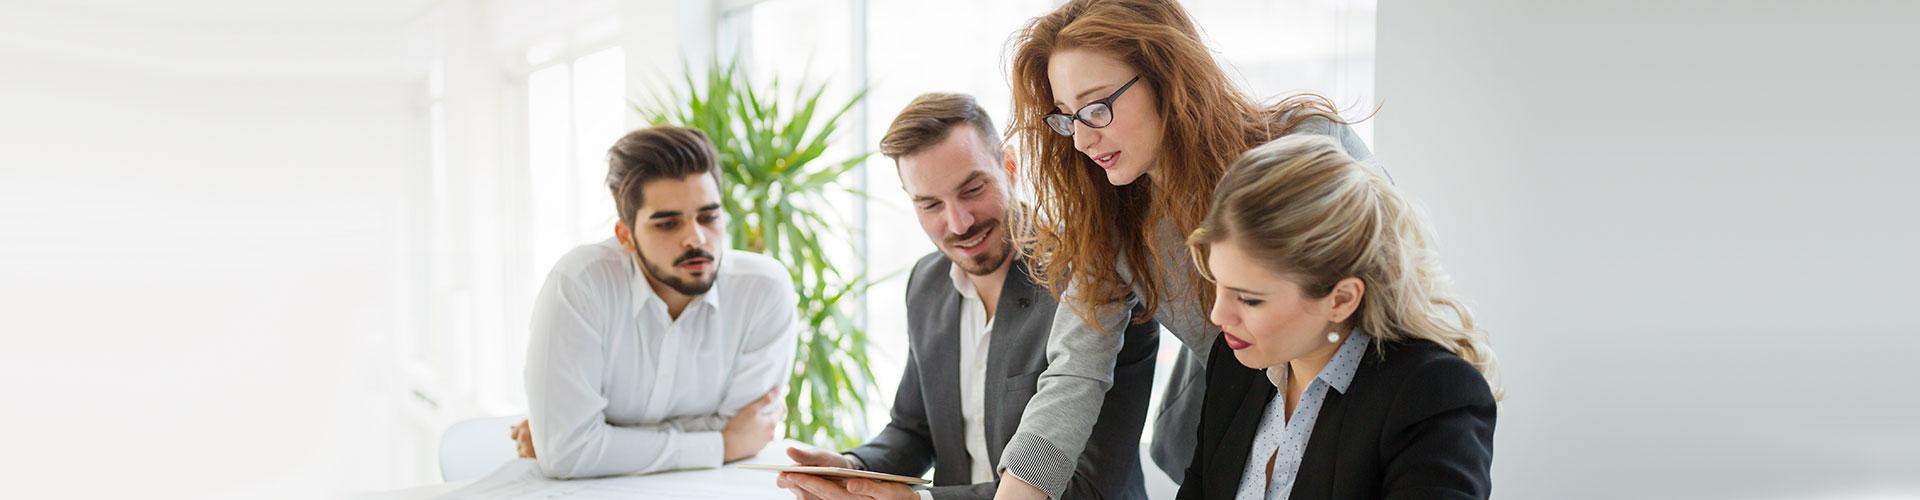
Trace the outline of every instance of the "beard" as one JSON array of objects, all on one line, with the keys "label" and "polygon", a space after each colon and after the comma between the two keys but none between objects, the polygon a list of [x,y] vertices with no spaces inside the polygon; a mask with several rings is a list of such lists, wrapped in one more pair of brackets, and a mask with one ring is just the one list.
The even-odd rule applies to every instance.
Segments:
[{"label": "beard", "polygon": [[[678,293],[689,296],[697,296],[710,291],[717,279],[720,261],[712,254],[700,249],[692,249],[674,260],[670,268],[664,269],[657,266],[646,257],[643,252],[635,252],[647,274]],[[683,277],[675,273],[677,266],[693,258],[706,258],[714,264],[704,273],[705,277]]]},{"label": "beard", "polygon": [[964,234],[959,236],[948,236],[943,246],[953,252],[947,254],[948,258],[969,275],[982,276],[994,273],[1007,263],[1007,257],[1010,252],[1011,242],[1005,231],[986,241],[981,242],[986,251],[969,257],[958,255],[957,243],[978,237],[986,232],[1002,227],[1001,222],[997,219],[978,222]]}]

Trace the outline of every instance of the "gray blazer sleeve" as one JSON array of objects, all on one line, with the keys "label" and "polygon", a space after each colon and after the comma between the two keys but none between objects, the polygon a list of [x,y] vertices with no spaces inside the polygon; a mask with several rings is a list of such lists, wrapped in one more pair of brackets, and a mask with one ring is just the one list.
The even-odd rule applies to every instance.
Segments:
[{"label": "gray blazer sleeve", "polygon": [[1110,304],[1092,311],[1092,323],[1083,319],[1072,304],[1077,303],[1078,287],[1070,284],[1056,312],[1046,348],[1048,366],[1037,382],[1037,392],[1029,401],[1019,427],[1002,452],[1000,469],[1009,471],[1055,498],[1062,496],[1073,474],[1077,458],[1084,451],[1094,420],[1089,416],[1100,415],[1105,394],[1112,386],[1116,360],[1123,343],[1123,332],[1128,324],[1131,304]]},{"label": "gray blazer sleeve", "polygon": [[1361,138],[1348,125],[1332,121],[1325,118],[1316,117],[1305,120],[1289,131],[1287,135],[1300,134],[1310,134],[1327,136],[1336,139],[1349,155],[1364,162],[1370,162],[1373,156],[1369,148]]}]

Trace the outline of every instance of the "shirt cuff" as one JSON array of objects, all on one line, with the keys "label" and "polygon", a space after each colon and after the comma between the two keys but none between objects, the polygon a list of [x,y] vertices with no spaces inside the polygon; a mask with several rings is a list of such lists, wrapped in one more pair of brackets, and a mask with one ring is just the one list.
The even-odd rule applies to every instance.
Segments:
[{"label": "shirt cuff", "polygon": [[934,500],[933,496],[929,490],[918,490],[916,492],[920,500]]},{"label": "shirt cuff", "polygon": [[722,465],[724,461],[724,440],[720,432],[690,432],[680,434],[679,459],[672,469],[701,469],[716,468]]},{"label": "shirt cuff", "polygon": [[1000,470],[1013,472],[1021,480],[1041,490],[1054,499],[1061,498],[1071,478],[1075,460],[1044,439],[1016,433],[1002,451]]},{"label": "shirt cuff", "polygon": [[851,453],[842,453],[841,455],[847,459],[852,465],[851,469],[862,470],[867,470],[866,465],[862,459]]}]

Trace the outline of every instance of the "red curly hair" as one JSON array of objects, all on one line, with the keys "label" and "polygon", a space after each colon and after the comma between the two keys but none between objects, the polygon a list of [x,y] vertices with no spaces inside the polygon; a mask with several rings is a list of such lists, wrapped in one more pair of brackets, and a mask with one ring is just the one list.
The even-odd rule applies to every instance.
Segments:
[{"label": "red curly hair", "polygon": [[[1035,195],[1034,213],[1024,217],[1018,247],[1031,266],[1032,278],[1059,299],[1071,279],[1080,291],[1079,301],[1070,305],[1085,317],[1097,306],[1124,302],[1130,291],[1120,279],[1117,257],[1125,260],[1142,305],[1132,319],[1141,323],[1156,314],[1164,288],[1158,255],[1163,244],[1182,245],[1185,236],[1198,226],[1208,210],[1205,203],[1232,160],[1253,147],[1278,137],[1305,120],[1320,116],[1340,123],[1334,104],[1315,94],[1295,94],[1267,107],[1239,90],[1215,61],[1187,12],[1174,0],[1075,0],[1031,21],[1010,40],[1013,105],[1008,138],[1020,150],[1024,174]],[[1055,107],[1047,70],[1048,61],[1055,52],[1069,49],[1092,49],[1132,65],[1158,96],[1157,110],[1165,122],[1163,144],[1150,175],[1127,186],[1112,186],[1091,159],[1075,150],[1071,138],[1052,133],[1043,120]],[[1185,269],[1204,308],[1212,302],[1212,291],[1193,269]],[[1162,220],[1170,221],[1180,237],[1162,243],[1153,233]]]}]

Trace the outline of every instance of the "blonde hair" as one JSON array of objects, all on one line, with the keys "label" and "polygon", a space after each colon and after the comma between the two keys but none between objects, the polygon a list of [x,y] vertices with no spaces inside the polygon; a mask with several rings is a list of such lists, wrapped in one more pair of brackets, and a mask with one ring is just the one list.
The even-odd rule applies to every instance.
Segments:
[{"label": "blonde hair", "polygon": [[[1212,191],[1229,162],[1249,148],[1283,135],[1308,119],[1323,118],[1342,124],[1332,102],[1315,94],[1295,94],[1267,107],[1235,87],[1204,43],[1188,12],[1175,0],[1073,0],[1031,21],[1011,39],[1012,113],[1008,135],[1016,140],[1028,186],[1034,190],[1036,216],[1024,217],[1029,223],[1017,245],[1030,264],[1030,278],[1060,300],[1071,282],[1081,291],[1070,306],[1085,318],[1100,306],[1123,302],[1135,288],[1141,305],[1132,320],[1141,323],[1154,316],[1164,297],[1190,291],[1209,304],[1212,290],[1190,274],[1193,290],[1167,290],[1162,273],[1192,273],[1184,269],[1162,269],[1157,225],[1166,220],[1181,235],[1197,226],[1206,208],[1191,201]],[[1055,134],[1044,124],[1044,116],[1057,110],[1046,68],[1053,53],[1069,49],[1091,49],[1123,61],[1139,72],[1141,86],[1152,88],[1165,133],[1154,173],[1126,186],[1112,186],[1092,159],[1074,149],[1072,138]],[[1121,280],[1122,265],[1133,272],[1131,283]]]},{"label": "blonde hair", "polygon": [[1472,364],[1486,377],[1497,399],[1503,395],[1494,378],[1497,360],[1484,332],[1476,327],[1469,309],[1449,291],[1450,281],[1439,264],[1426,221],[1386,180],[1351,157],[1329,137],[1292,135],[1252,149],[1233,163],[1215,191],[1208,215],[1187,240],[1197,268],[1209,281],[1213,278],[1205,266],[1207,249],[1214,244],[1230,240],[1271,268],[1297,280],[1307,297],[1326,297],[1339,281],[1352,276],[1365,283],[1362,301],[1349,322],[1384,343],[1418,340],[1432,341]]}]

